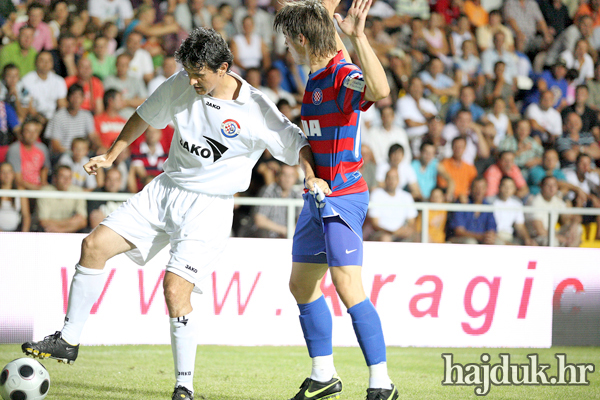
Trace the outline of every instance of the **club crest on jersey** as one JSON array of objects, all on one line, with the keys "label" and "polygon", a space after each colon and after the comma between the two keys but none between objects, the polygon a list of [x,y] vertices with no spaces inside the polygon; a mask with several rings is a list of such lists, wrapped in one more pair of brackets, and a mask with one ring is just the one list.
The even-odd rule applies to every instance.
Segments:
[{"label": "club crest on jersey", "polygon": [[319,88],[317,88],[313,91],[312,96],[312,101],[314,105],[319,105],[322,103],[323,99],[323,93],[321,89]]},{"label": "club crest on jersey", "polygon": [[225,137],[229,138],[233,138],[239,135],[240,131],[240,126],[238,122],[232,119],[228,119],[224,121],[223,121],[221,125],[221,132]]}]

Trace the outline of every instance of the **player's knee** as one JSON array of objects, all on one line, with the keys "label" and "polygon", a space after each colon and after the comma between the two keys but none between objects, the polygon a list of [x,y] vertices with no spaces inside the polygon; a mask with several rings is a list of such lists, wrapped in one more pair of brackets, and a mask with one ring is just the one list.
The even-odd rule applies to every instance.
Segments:
[{"label": "player's knee", "polygon": [[82,256],[85,257],[91,257],[95,258],[99,255],[100,251],[99,246],[99,242],[94,234],[91,234],[83,239],[81,248]]},{"label": "player's knee", "polygon": [[313,295],[313,289],[302,283],[294,280],[290,280],[289,287],[290,291],[298,303],[306,303],[308,299]]}]

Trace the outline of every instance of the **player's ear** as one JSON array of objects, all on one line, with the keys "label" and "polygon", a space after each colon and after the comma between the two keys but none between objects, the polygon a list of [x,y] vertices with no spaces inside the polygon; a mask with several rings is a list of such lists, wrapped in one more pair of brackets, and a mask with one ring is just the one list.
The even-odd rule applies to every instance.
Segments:
[{"label": "player's ear", "polygon": [[223,62],[217,71],[219,77],[223,77],[226,74],[229,67],[229,65],[227,62]]}]

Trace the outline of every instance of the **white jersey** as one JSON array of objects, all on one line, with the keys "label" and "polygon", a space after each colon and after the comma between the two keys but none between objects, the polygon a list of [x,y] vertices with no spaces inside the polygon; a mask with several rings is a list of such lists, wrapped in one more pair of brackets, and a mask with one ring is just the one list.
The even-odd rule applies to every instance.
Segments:
[{"label": "white jersey", "polygon": [[164,172],[178,185],[188,190],[214,195],[231,195],[249,188],[252,168],[266,148],[277,159],[289,165],[297,165],[300,148],[309,145],[301,130],[280,113],[274,104],[263,94],[234,73],[229,74],[242,83],[237,100],[224,100],[205,95],[198,95],[190,84],[187,72],[180,71],[165,81],[137,110],[140,117],[155,128],[162,129],[173,120],[175,131],[168,158],[164,165]]}]

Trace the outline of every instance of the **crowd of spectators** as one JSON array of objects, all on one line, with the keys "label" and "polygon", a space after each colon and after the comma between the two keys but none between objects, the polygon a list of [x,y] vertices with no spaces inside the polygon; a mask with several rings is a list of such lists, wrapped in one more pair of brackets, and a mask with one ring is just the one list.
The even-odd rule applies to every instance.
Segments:
[{"label": "crowd of spectators", "polygon": [[[431,211],[429,215],[429,239],[433,242],[546,245],[550,234],[563,246],[579,246],[583,223],[597,223],[600,218],[562,215],[555,233],[545,213],[524,213],[514,209],[526,205],[559,207],[600,207],[600,58],[600,0],[374,0],[365,28],[370,42],[385,69],[392,90],[389,97],[376,103],[362,115],[361,138],[364,163],[361,169],[374,202],[409,205],[415,202],[491,204],[513,208],[492,213]],[[274,0],[9,0],[0,2],[0,163],[0,187],[66,191],[136,192],[162,171],[174,131],[172,125],[162,130],[151,128],[120,156],[111,169],[89,178],[81,169],[90,157],[106,151],[133,112],[158,86],[181,68],[172,55],[191,29],[201,26],[215,28],[228,42],[234,55],[233,70],[266,94],[291,121],[298,123],[308,69],[294,64],[281,34],[272,31],[272,21],[281,2]],[[75,232],[92,229],[119,203],[0,198],[0,230]],[[282,166],[266,152],[255,167],[249,190],[239,195],[297,199],[303,190],[297,169]],[[422,218],[415,208],[371,208],[364,230],[366,240],[417,241]],[[237,207],[233,236],[286,237],[286,208],[262,207]],[[340,13],[350,6],[348,0],[340,2]]]}]

